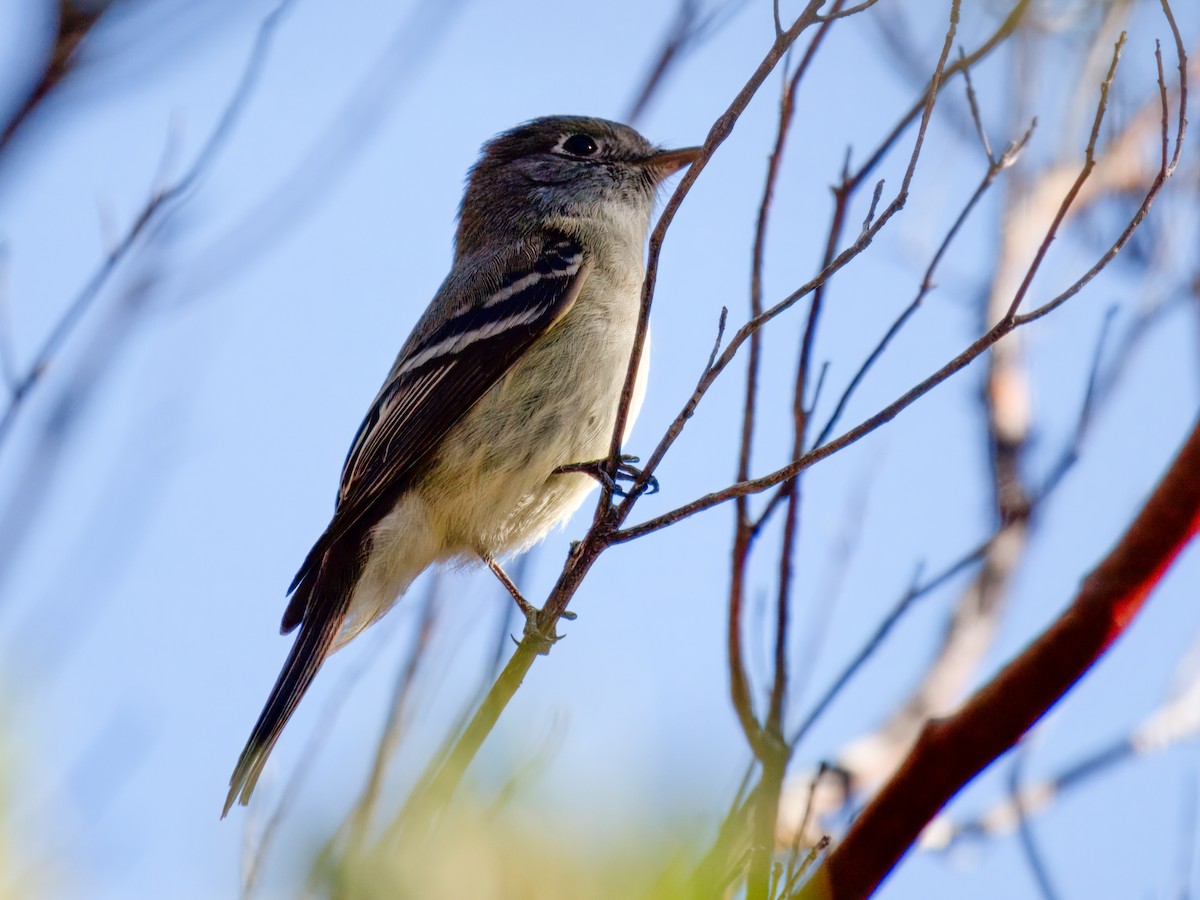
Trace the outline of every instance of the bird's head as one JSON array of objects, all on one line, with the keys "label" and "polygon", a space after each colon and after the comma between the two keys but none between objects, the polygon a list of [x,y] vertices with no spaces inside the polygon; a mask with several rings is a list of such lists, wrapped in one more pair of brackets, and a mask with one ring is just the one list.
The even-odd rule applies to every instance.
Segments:
[{"label": "bird's head", "polygon": [[459,247],[481,240],[498,229],[519,232],[535,229],[548,219],[587,219],[605,215],[635,214],[648,222],[657,186],[667,177],[694,161],[700,148],[667,151],[656,147],[631,127],[604,119],[569,116],[551,116],[527,122],[495,137],[484,146],[481,157],[470,173],[460,212]]}]

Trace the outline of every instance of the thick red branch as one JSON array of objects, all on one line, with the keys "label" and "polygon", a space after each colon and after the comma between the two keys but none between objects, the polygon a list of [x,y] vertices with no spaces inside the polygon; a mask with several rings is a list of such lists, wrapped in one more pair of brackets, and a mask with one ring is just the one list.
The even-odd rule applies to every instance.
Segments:
[{"label": "thick red branch", "polygon": [[1009,748],[1104,654],[1131,622],[1175,558],[1200,529],[1200,421],[1131,526],[1106,558],[1084,579],[1075,600],[1053,624],[953,716],[929,722],[903,765],[862,813],[842,842],[831,852],[808,886],[804,896],[844,899],[868,897],[918,837],[925,825],[968,781]]}]

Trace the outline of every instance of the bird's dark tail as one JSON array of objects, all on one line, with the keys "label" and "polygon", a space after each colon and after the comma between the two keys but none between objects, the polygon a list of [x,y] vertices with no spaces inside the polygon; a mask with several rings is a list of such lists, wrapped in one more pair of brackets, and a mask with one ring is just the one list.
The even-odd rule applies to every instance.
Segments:
[{"label": "bird's dark tail", "polygon": [[292,606],[299,602],[304,612],[299,633],[247,743],[238,760],[230,781],[230,787],[222,814],[223,819],[236,801],[244,805],[248,802],[270,753],[287,723],[321,666],[332,650],[343,623],[357,574],[355,560],[358,554],[355,546],[349,560],[334,560],[329,557],[337,555],[336,548],[329,550],[320,566],[309,572],[297,587],[292,599]]}]

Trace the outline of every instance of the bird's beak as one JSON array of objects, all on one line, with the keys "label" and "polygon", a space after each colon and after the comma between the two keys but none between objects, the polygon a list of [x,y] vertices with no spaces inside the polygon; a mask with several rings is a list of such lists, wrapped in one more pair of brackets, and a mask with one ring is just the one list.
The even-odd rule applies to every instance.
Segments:
[{"label": "bird's beak", "polygon": [[644,159],[641,164],[651,172],[656,181],[661,181],[695,161],[702,149],[701,147],[691,147],[675,150],[660,151]]}]

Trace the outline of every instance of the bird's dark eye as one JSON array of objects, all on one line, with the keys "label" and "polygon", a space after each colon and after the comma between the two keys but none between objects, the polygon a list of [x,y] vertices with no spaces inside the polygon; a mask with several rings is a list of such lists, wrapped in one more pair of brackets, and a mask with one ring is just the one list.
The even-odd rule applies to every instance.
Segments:
[{"label": "bird's dark eye", "polygon": [[561,146],[565,152],[577,157],[591,157],[598,151],[598,146],[595,140],[586,134],[572,134],[565,139]]}]

